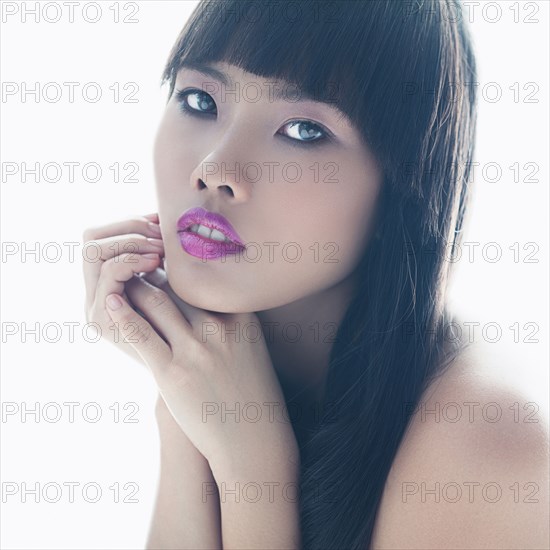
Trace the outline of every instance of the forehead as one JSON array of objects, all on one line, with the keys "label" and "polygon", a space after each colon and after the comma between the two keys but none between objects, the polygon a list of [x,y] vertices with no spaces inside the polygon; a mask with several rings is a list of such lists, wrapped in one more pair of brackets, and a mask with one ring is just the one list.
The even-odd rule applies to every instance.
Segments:
[{"label": "forehead", "polygon": [[[235,90],[236,82],[242,79],[247,80],[263,80],[270,88],[270,98],[275,102],[289,101],[292,103],[309,102],[318,104],[332,111],[338,118],[346,123],[350,122],[346,114],[337,107],[336,102],[336,98],[332,97],[325,99],[321,99],[310,93],[294,83],[289,82],[283,79],[268,78],[264,78],[225,62],[218,62],[200,63],[187,60],[180,64],[180,70],[191,70],[222,83],[225,87],[231,90]],[[335,88],[335,95],[337,92],[337,85]]]},{"label": "forehead", "polygon": [[265,79],[253,73],[250,73],[234,65],[229,64],[225,62],[213,62],[203,63],[186,60],[181,64],[181,68],[195,71],[203,75],[218,81],[229,87],[234,87],[236,81],[247,80],[265,80],[266,82],[275,83],[280,86],[289,85],[289,83],[281,79]]}]

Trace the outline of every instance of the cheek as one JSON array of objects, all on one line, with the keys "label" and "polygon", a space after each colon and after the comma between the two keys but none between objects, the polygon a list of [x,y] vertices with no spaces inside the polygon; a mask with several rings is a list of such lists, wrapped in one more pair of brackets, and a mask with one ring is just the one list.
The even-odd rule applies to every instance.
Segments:
[{"label": "cheek", "polygon": [[[287,197],[287,224],[285,234],[292,240],[301,240],[305,249],[311,248],[320,273],[311,272],[313,276],[331,273],[333,275],[352,270],[359,261],[371,237],[379,190],[379,181],[376,174],[369,174],[362,169],[346,172],[340,171],[334,182],[311,183]],[[363,174],[360,180],[357,175],[358,171]]]}]

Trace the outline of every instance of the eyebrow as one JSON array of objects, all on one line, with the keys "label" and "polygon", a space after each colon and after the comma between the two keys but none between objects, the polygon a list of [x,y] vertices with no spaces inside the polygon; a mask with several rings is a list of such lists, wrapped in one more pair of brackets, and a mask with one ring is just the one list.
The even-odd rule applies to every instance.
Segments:
[{"label": "eyebrow", "polygon": [[[283,85],[283,90],[280,87],[273,90],[272,96],[275,101],[282,101],[286,99],[284,87],[290,85],[294,88],[299,96],[290,103],[297,103],[305,101],[309,101],[321,103],[336,113],[340,119],[348,119],[347,115],[340,109],[336,106],[334,101],[320,99],[312,94],[304,90],[296,84],[288,83],[287,81],[277,80],[276,83]],[[204,63],[199,63],[194,61],[186,60],[180,64],[180,69],[183,68],[194,70],[204,75],[214,79],[222,83],[227,87],[234,89],[235,84],[229,75]]]}]

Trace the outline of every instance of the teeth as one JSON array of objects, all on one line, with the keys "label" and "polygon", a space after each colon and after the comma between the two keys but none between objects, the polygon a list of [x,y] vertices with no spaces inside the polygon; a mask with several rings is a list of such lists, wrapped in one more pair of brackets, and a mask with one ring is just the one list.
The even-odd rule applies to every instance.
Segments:
[{"label": "teeth", "polygon": [[200,235],[206,238],[209,238],[221,242],[232,242],[226,238],[224,234],[217,230],[209,228],[205,226],[198,224],[194,224],[188,229],[192,232]]},{"label": "teeth", "polygon": [[212,230],[200,224],[196,232],[200,235],[206,238],[209,238]]},{"label": "teeth", "polygon": [[214,240],[223,242],[226,241],[226,238],[224,234],[223,234],[219,231],[215,229],[213,229],[211,233],[210,238]]}]

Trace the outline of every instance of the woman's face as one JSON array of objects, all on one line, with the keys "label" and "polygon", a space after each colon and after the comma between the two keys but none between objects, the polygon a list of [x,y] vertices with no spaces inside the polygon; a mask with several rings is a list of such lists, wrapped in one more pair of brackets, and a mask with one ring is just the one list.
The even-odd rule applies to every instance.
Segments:
[{"label": "woman's face", "polygon": [[[270,79],[263,79],[225,63],[210,63],[209,67],[224,72],[229,84],[224,84],[212,76],[184,67],[178,74],[173,94],[168,103],[155,139],[154,158],[160,223],[165,247],[165,267],[170,286],[185,301],[199,308],[221,312],[255,312],[278,307],[330,288],[350,275],[360,260],[370,236],[382,174],[358,132],[341,113],[327,104],[304,98],[295,87]],[[196,206],[226,217],[246,247],[238,254],[226,254],[213,260],[213,251],[220,250],[220,245],[187,235],[184,241],[195,240],[205,246],[199,258],[182,248],[177,222],[184,212]],[[191,113],[184,114],[181,107],[186,107]]]}]

